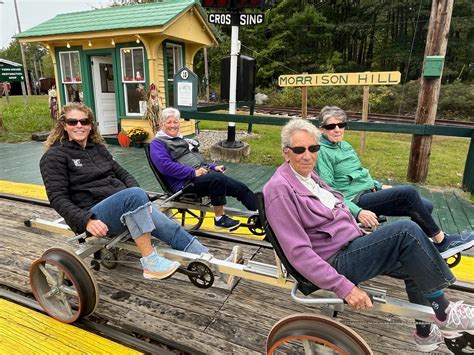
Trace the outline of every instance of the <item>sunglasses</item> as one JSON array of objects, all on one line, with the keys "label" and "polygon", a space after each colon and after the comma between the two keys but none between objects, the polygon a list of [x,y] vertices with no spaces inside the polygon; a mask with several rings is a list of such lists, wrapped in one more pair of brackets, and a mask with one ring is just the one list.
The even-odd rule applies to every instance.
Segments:
[{"label": "sunglasses", "polygon": [[308,147],[309,148],[299,146],[295,147],[286,146],[288,147],[285,147],[293,151],[294,153],[299,155],[304,153],[306,150],[306,149],[311,153],[315,153],[319,151],[320,147],[320,145],[312,145]]},{"label": "sunglasses", "polygon": [[333,130],[337,127],[336,126],[340,128],[341,129],[346,127],[347,125],[347,123],[346,122],[342,122],[340,123],[336,123],[324,125],[321,127],[327,130]]},{"label": "sunglasses", "polygon": [[69,126],[75,126],[80,122],[82,126],[84,126],[91,125],[92,121],[88,118],[82,118],[80,119],[66,119],[66,124]]}]

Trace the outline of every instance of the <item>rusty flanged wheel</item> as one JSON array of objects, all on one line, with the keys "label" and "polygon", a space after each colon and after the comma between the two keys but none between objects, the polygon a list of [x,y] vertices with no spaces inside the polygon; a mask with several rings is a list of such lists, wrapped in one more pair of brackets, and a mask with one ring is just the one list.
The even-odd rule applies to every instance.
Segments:
[{"label": "rusty flanged wheel", "polygon": [[84,316],[87,316],[93,313],[99,301],[99,294],[97,285],[90,271],[82,260],[73,252],[60,248],[52,248],[45,251],[41,257],[33,263],[30,269],[30,284],[35,297],[38,302],[46,313],[58,320],[65,323],[71,323]]},{"label": "rusty flanged wheel", "polygon": [[445,260],[449,268],[453,268],[459,264],[461,260],[461,253],[457,253],[453,255],[446,259]]},{"label": "rusty flanged wheel", "polygon": [[205,211],[180,208],[167,208],[162,211],[168,216],[168,217],[176,222],[181,225],[184,229],[188,231],[192,231],[196,230],[200,228],[204,220],[206,212]]},{"label": "rusty flanged wheel", "polygon": [[189,280],[197,287],[205,289],[209,288],[213,285],[214,281],[214,276],[211,270],[207,265],[203,263],[198,261],[194,261],[189,264],[187,268],[190,271],[198,272],[198,276],[188,276]]},{"label": "rusty flanged wheel", "polygon": [[321,353],[336,354],[373,354],[368,344],[354,331],[350,328],[333,319],[321,315],[305,314],[296,314],[284,318],[275,324],[268,335],[266,347],[267,354],[317,354]]}]

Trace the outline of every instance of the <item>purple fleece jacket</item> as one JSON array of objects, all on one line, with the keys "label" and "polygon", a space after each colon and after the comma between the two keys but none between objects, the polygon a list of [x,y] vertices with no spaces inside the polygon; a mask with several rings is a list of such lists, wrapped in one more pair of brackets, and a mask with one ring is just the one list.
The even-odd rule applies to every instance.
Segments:
[{"label": "purple fleece jacket", "polygon": [[[174,192],[179,191],[189,181],[195,178],[195,169],[192,167],[184,165],[174,160],[168,150],[165,144],[155,139],[151,141],[150,148],[150,154],[152,162],[162,174],[166,176],[168,184],[169,184]],[[210,169],[214,170],[216,165],[214,164],[209,164]]]},{"label": "purple fleece jacket", "polygon": [[344,196],[327,185],[313,172],[311,176],[320,186],[334,194],[339,199],[333,211],[327,207],[304,186],[297,178],[287,162],[278,168],[273,176],[263,188],[267,218],[288,260],[297,271],[307,279],[320,288],[332,291],[340,298],[345,298],[353,288],[354,284],[344,276],[340,274],[326,261],[347,245],[351,241],[364,234],[347,207],[343,203]]}]

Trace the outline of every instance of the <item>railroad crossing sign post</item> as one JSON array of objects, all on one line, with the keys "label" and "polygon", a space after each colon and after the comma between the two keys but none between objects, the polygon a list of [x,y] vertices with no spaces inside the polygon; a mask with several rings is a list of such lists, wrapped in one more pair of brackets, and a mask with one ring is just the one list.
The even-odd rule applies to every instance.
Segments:
[{"label": "railroad crossing sign post", "polygon": [[[401,77],[401,73],[397,71],[389,72],[369,72],[345,73],[309,74],[305,73],[297,75],[283,75],[279,76],[278,81],[279,86],[284,87],[302,87],[302,117],[306,119],[307,105],[307,86],[340,86],[355,85],[364,87],[362,117],[362,121],[367,121],[368,113],[369,85],[395,85],[400,83]],[[362,156],[365,152],[365,145],[367,132],[361,132],[360,149],[360,153]]]},{"label": "railroad crossing sign post", "polygon": [[[213,24],[227,25],[231,25],[231,44],[230,63],[229,98],[229,114],[235,115],[236,111],[237,66],[238,56],[240,52],[240,41],[238,40],[239,30],[239,26],[246,25],[253,25],[263,23],[264,17],[263,13],[255,14],[240,13],[244,8],[262,9],[268,6],[269,0],[201,0],[201,4],[204,8],[221,9],[225,9],[229,12],[223,13],[208,13],[208,21]],[[241,148],[244,143],[235,141],[235,122],[228,122],[228,135],[227,140],[222,143],[226,148]]]}]

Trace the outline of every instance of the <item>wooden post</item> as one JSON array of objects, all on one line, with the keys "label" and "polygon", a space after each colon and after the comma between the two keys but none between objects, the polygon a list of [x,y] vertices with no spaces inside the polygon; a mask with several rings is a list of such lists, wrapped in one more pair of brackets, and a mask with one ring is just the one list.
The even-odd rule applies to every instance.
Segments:
[{"label": "wooden post", "polygon": [[[431,55],[439,55],[444,56],[446,52],[453,5],[453,0],[432,0],[432,7],[425,51],[425,57]],[[435,121],[441,82],[441,78],[433,79],[427,79],[422,76],[415,119],[415,124],[428,124],[433,125]],[[427,176],[431,151],[432,136],[427,136],[413,135],[407,175],[407,180],[415,182],[424,182]]]},{"label": "wooden post", "polygon": [[[362,117],[362,122],[367,122],[368,120],[368,112],[369,90],[369,86],[364,86],[363,89],[363,96]],[[359,154],[364,156],[366,145],[367,131],[362,131],[360,134],[360,143]]]},{"label": "wooden post", "polygon": [[[302,110],[301,108],[302,114],[301,113],[302,119],[307,119],[307,86],[303,86],[302,88],[301,86],[302,96]],[[305,74],[309,74],[306,72],[302,73]]]}]

